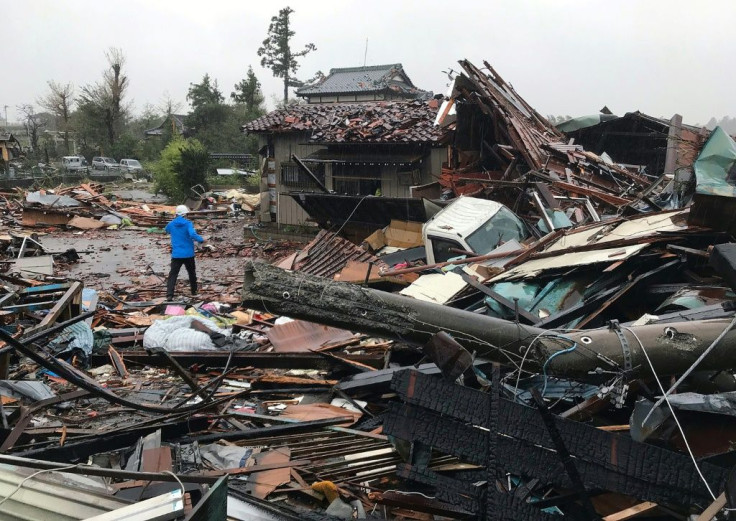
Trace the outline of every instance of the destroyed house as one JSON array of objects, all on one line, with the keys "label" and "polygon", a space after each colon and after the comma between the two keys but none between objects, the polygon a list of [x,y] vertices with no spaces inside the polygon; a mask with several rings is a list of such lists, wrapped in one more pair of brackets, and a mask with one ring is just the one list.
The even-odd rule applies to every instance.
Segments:
[{"label": "destroyed house", "polygon": [[22,148],[20,143],[16,137],[11,133],[6,133],[4,134],[0,134],[0,152],[3,161],[8,161],[19,158],[22,154]]},{"label": "destroyed house", "polygon": [[316,84],[312,84],[301,88],[296,91],[297,96],[304,98],[309,103],[347,103],[398,100],[424,99],[431,97],[431,93],[418,89],[412,82],[405,72],[401,63],[363,67],[334,68],[330,70],[329,74]]},{"label": "destroyed house", "polygon": [[[575,144],[581,145],[588,151],[601,155],[605,153],[620,163],[633,166],[650,175],[673,174],[677,169],[691,167],[705,139],[707,131],[701,128],[683,124],[681,116],[676,114],[669,120],[650,116],[637,111],[627,113],[623,116],[601,118],[596,122],[589,117],[577,118],[558,126],[568,138],[573,138]],[[585,124],[585,120],[595,124]]]},{"label": "destroyed house", "polygon": [[259,136],[261,149],[270,159],[266,166],[272,170],[277,198],[271,197],[270,216],[261,216],[281,224],[293,225],[305,223],[310,216],[288,195],[297,192],[308,198],[310,194],[349,196],[357,201],[368,196],[379,196],[399,198],[410,197],[410,187],[431,182],[440,172],[446,154],[443,142],[444,131],[433,124],[439,104],[437,100],[421,100],[342,104],[302,104],[276,110],[244,125],[241,130]]}]

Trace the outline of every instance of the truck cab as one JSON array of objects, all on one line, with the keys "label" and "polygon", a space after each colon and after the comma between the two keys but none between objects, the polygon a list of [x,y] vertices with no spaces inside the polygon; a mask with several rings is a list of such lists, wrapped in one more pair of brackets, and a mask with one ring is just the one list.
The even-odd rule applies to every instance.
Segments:
[{"label": "truck cab", "polygon": [[440,211],[424,224],[422,230],[423,241],[426,248],[427,264],[443,262],[461,255],[465,252],[480,255],[490,252],[505,242],[515,239],[520,242],[529,237],[530,233],[525,223],[503,204],[494,201],[461,196]]}]

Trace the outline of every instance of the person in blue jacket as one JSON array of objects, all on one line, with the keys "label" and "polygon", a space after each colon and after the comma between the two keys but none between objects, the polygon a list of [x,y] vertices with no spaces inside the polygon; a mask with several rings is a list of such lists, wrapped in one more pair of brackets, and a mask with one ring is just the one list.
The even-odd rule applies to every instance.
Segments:
[{"label": "person in blue jacket", "polygon": [[176,206],[176,217],[165,227],[165,231],[170,235],[172,252],[171,257],[171,267],[167,283],[167,300],[173,300],[176,283],[182,265],[186,268],[190,283],[191,293],[194,297],[197,293],[197,279],[196,274],[194,241],[201,243],[205,240],[197,233],[191,221],[185,218],[189,210],[185,205]]}]

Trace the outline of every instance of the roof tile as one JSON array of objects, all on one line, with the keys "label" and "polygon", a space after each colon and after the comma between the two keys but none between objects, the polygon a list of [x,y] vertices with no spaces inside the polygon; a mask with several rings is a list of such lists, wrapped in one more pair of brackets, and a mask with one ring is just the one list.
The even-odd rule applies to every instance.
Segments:
[{"label": "roof tile", "polygon": [[273,111],[242,126],[243,131],[251,133],[269,132],[278,133],[312,130],[311,138],[312,142],[337,143],[353,142],[376,143],[432,143],[441,141],[445,131],[434,124],[438,104],[427,101],[398,101],[344,104],[310,104],[292,105],[286,108]]}]

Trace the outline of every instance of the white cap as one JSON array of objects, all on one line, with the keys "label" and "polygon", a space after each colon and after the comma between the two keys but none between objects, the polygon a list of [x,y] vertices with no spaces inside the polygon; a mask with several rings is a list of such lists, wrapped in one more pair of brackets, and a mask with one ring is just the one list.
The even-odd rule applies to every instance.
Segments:
[{"label": "white cap", "polygon": [[186,215],[189,211],[189,209],[184,205],[178,205],[175,210],[176,215],[181,216],[182,216]]}]

